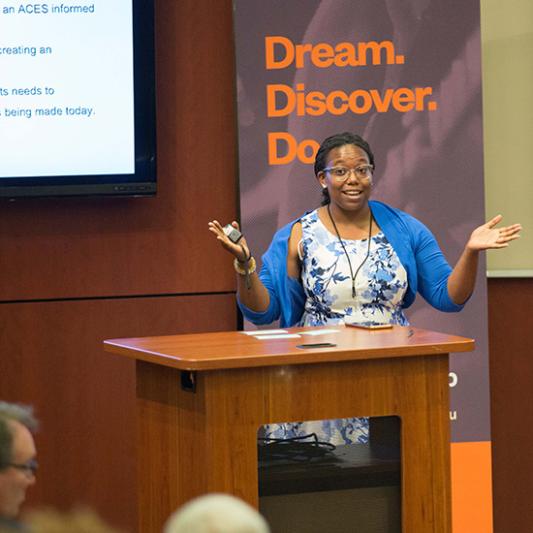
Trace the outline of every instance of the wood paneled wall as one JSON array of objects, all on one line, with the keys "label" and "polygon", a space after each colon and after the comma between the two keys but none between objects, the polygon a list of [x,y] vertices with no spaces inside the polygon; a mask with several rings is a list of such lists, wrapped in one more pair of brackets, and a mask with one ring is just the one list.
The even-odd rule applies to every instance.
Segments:
[{"label": "wood paneled wall", "polygon": [[1,223],[0,240],[2,281],[0,285],[0,300],[5,301],[101,296],[206,292],[234,290],[234,281],[230,262],[224,254],[215,253],[219,247],[207,229],[207,221],[215,216],[224,220],[235,215],[236,195],[236,140],[234,92],[234,69],[231,1],[189,0],[157,0],[156,5],[156,42],[158,177],[158,196],[151,199],[45,200],[21,201],[0,204]]},{"label": "wood paneled wall", "polygon": [[533,491],[533,391],[533,279],[491,279],[488,284],[491,409],[493,456],[494,533],[505,533],[509,532],[526,533],[532,531],[533,513],[532,495]]},{"label": "wood paneled wall", "polygon": [[235,329],[234,275],[230,260],[206,228],[209,219],[232,220],[236,217],[236,147],[232,0],[156,0],[158,195],[150,199],[67,199],[20,201],[0,205],[0,399],[32,403],[43,425],[37,439],[40,470],[37,483],[29,492],[29,502],[66,508],[78,502],[92,506],[109,522],[133,532],[136,528],[135,471],[135,398],[133,362],[103,352],[101,341],[106,338],[183,332]]}]

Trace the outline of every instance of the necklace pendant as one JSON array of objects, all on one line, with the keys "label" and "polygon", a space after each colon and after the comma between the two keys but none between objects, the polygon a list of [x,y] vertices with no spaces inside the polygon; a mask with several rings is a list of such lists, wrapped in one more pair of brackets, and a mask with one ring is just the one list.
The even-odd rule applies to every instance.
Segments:
[{"label": "necklace pendant", "polygon": [[356,291],[355,286],[356,285],[352,284],[352,298],[355,298],[356,296]]}]

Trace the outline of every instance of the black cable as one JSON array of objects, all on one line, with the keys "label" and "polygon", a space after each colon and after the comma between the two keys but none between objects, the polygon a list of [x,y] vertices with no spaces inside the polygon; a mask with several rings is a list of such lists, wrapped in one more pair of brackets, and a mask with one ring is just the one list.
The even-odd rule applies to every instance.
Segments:
[{"label": "black cable", "polygon": [[[328,442],[319,441],[315,432],[311,434],[287,438],[258,438],[259,443],[263,443],[259,447],[259,455],[262,460],[290,460],[296,462],[306,462],[318,457],[322,457],[326,454],[335,450],[336,446]],[[306,439],[313,439],[307,442]]]}]

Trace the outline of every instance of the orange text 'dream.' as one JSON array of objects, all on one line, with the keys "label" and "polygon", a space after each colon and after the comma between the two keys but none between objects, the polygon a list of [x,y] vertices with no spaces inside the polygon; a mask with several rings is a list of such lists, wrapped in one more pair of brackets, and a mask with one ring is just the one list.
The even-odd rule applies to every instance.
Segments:
[{"label": "orange text 'dream.'", "polygon": [[391,40],[356,42],[358,43],[342,42],[335,44],[323,42],[314,44],[308,43],[296,44],[288,38],[283,36],[266,36],[265,41],[265,65],[267,70],[281,69],[293,66],[298,70],[309,65],[319,68],[340,67],[358,67],[372,65],[386,65],[403,64],[405,60],[404,56],[396,53],[394,44]]}]

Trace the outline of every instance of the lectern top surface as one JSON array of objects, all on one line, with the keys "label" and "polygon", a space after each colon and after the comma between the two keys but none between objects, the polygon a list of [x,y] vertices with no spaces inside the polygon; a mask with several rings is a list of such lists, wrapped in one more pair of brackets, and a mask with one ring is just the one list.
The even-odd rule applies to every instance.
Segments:
[{"label": "lectern top surface", "polygon": [[470,351],[474,349],[474,341],[468,338],[411,327],[395,326],[389,329],[377,330],[364,330],[341,325],[310,328],[291,328],[266,333],[262,330],[251,332],[232,331],[118,339],[104,341],[106,351],[137,359],[183,370],[208,370],[296,364],[305,364],[364,359],[423,356]]}]

